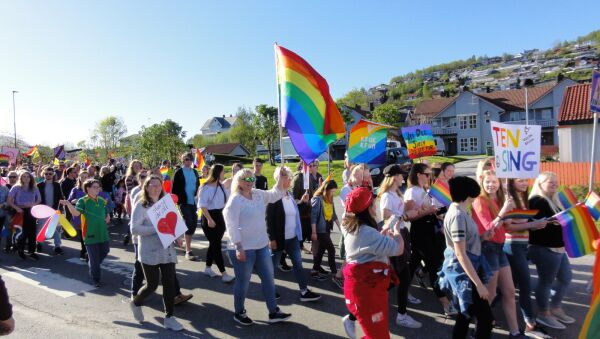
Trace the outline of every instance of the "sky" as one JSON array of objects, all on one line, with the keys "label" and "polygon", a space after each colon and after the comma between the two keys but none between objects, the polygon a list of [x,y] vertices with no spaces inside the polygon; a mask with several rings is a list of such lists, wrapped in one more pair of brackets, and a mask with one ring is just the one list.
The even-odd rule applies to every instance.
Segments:
[{"label": "sky", "polygon": [[535,48],[550,49],[557,41],[570,40],[600,28],[600,1],[582,0],[573,6],[557,1],[336,1],[182,1],[123,1],[119,0],[75,1],[18,1],[0,0],[0,134],[13,134],[13,110],[12,91],[16,89],[15,102],[17,135],[30,144],[53,146],[88,140],[96,123],[109,115],[122,117],[130,134],[137,133],[141,127],[171,119],[182,125],[188,136],[196,135],[209,117],[234,114],[240,106],[252,108],[259,104],[277,105],[273,46],[274,42],[294,51],[304,58],[328,80],[333,98],[339,98],[353,88],[369,87],[388,82],[392,77],[436,64],[481,55],[493,56]]}]

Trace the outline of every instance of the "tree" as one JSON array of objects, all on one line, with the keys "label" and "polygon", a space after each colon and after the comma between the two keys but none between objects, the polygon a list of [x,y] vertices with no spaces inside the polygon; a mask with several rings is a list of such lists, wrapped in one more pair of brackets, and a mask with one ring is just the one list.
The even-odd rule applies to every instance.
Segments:
[{"label": "tree", "polygon": [[422,97],[425,99],[430,99],[432,98],[432,94],[431,91],[427,85],[427,84],[424,83],[422,89]]},{"label": "tree", "polygon": [[343,97],[338,99],[337,102],[338,106],[345,105],[351,108],[356,108],[354,107],[359,106],[363,109],[367,109],[369,107],[367,91],[363,88],[359,89],[355,88],[350,91]]},{"label": "tree", "polygon": [[152,166],[158,166],[162,160],[169,160],[173,163],[178,163],[179,155],[185,151],[187,147],[183,140],[186,136],[186,132],[182,130],[182,126],[172,120],[168,119],[160,123],[154,124],[148,127],[142,126],[139,137],[136,141],[137,149],[137,153],[140,159],[145,164]]},{"label": "tree", "polygon": [[243,107],[239,107],[236,116],[236,121],[233,127],[226,133],[220,134],[215,138],[217,138],[224,134],[229,138],[229,142],[238,142],[248,149],[252,153],[250,154],[255,154],[256,150],[256,141],[255,139],[256,135],[253,129],[253,118],[254,114],[251,109]]},{"label": "tree", "polygon": [[103,151],[104,156],[108,157],[108,154],[117,150],[120,145],[120,140],[127,133],[127,129],[122,119],[114,116],[110,116],[96,123],[96,126],[92,132],[91,139],[93,143]]},{"label": "tree", "polygon": [[278,111],[276,107],[275,107],[262,104],[255,107],[256,114],[253,115],[253,127],[257,138],[264,144],[266,144],[269,156],[269,161],[271,165],[275,165],[274,156],[274,144],[278,141],[279,133],[279,122]]},{"label": "tree", "polygon": [[378,123],[390,125],[396,127],[401,127],[401,123],[399,119],[399,108],[392,104],[387,103],[378,106],[374,109],[373,114],[373,120]]}]

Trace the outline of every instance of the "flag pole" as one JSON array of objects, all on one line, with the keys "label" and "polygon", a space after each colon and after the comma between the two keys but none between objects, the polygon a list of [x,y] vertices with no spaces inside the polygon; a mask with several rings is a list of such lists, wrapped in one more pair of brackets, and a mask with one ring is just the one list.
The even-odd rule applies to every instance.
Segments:
[{"label": "flag pole", "polygon": [[588,192],[591,192],[593,190],[594,176],[595,155],[596,137],[598,118],[597,113],[593,112],[592,111],[593,123],[593,130],[592,141],[590,166],[590,170],[589,183]]},{"label": "flag pole", "polygon": [[281,97],[279,83],[278,65],[277,48],[278,46],[276,41],[274,44],[275,67],[276,69],[275,75],[276,73],[276,84],[278,104],[277,109],[278,109],[279,131],[280,155],[281,166],[284,166],[285,158],[284,159],[283,136],[282,120],[281,105]]}]

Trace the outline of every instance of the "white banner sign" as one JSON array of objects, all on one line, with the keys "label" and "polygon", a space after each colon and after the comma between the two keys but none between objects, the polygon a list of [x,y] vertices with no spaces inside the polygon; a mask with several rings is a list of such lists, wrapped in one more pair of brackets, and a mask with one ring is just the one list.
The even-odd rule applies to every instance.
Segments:
[{"label": "white banner sign", "polygon": [[503,124],[491,120],[491,130],[496,162],[496,173],[499,178],[535,178],[539,175],[540,161],[541,137],[541,126],[537,125],[525,125]]},{"label": "white banner sign", "polygon": [[177,238],[187,231],[187,227],[176,206],[170,194],[165,194],[165,196],[156,203],[151,206],[147,211],[149,219],[150,219],[159,237],[164,248],[167,248]]}]

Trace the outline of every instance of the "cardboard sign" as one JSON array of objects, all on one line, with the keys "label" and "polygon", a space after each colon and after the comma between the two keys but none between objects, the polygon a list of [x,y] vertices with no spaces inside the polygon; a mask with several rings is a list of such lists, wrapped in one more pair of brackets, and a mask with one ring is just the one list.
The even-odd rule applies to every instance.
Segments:
[{"label": "cardboard sign", "polygon": [[388,126],[361,119],[352,129],[350,133],[349,142],[347,153],[351,162],[356,163],[362,163],[376,167],[386,165],[386,148],[387,138]]},{"label": "cardboard sign", "polygon": [[539,175],[540,163],[541,133],[541,126],[537,125],[524,125],[502,124],[491,120],[491,130],[494,146],[494,150],[496,162],[496,173],[498,178],[535,178]]},{"label": "cardboard sign", "polygon": [[600,113],[600,72],[596,71],[594,71],[592,75],[591,93],[590,100],[590,110],[594,113]]},{"label": "cardboard sign", "polygon": [[149,208],[147,212],[150,219],[159,237],[164,248],[167,248],[177,238],[187,231],[187,227],[170,194],[164,194],[166,195]]},{"label": "cardboard sign", "polygon": [[12,164],[16,164],[16,161],[19,153],[19,149],[17,148],[10,147],[6,146],[2,146],[0,153],[5,154],[9,156],[9,162]]},{"label": "cardboard sign", "polygon": [[420,125],[401,128],[402,134],[408,149],[409,157],[413,159],[422,157],[435,155],[437,151],[433,137],[431,125],[427,124]]}]

